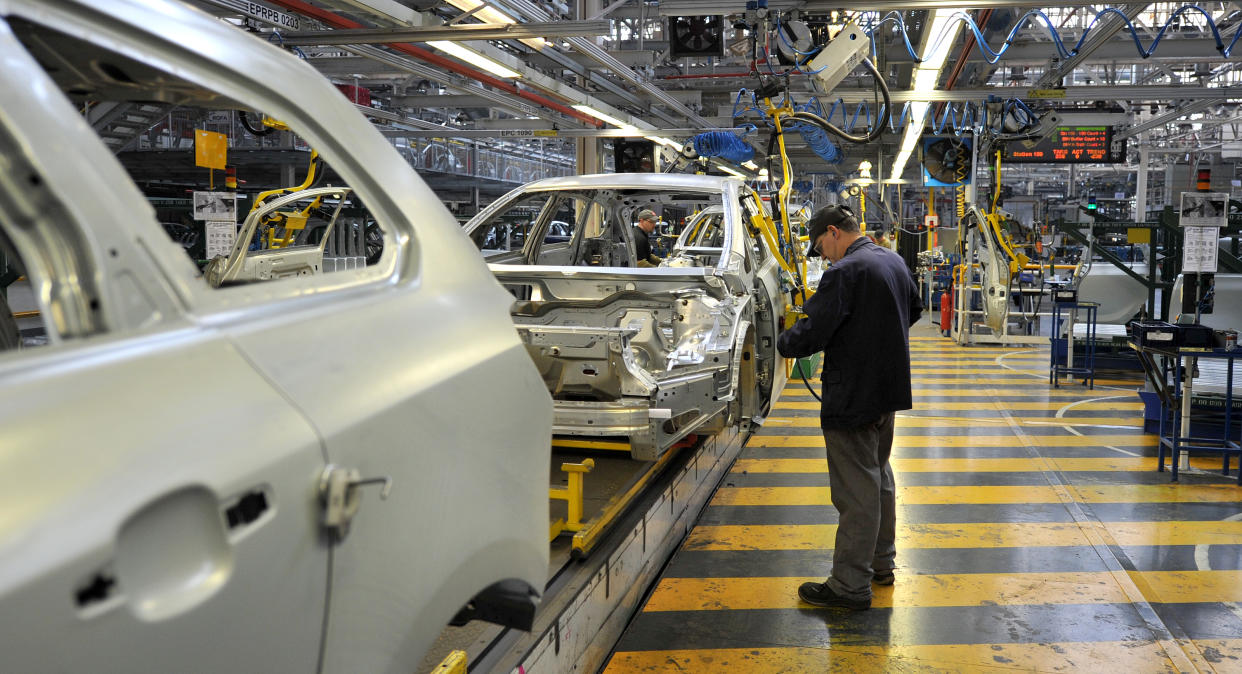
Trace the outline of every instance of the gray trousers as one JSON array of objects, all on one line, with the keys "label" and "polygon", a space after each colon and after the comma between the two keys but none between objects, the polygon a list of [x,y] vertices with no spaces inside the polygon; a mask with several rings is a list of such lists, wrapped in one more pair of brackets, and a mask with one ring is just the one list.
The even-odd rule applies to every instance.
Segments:
[{"label": "gray trousers", "polygon": [[832,575],[825,582],[836,594],[854,599],[871,598],[871,580],[874,572],[892,570],[895,557],[895,496],[893,475],[889,462],[893,438],[895,413],[887,413],[876,423],[848,429],[824,429],[832,504],[839,511],[839,522],[834,545]]}]

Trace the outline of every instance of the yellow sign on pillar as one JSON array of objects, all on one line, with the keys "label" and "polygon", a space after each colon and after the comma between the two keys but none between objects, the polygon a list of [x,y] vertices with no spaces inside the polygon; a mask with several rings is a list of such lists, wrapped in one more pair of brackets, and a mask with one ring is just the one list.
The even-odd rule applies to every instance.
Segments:
[{"label": "yellow sign on pillar", "polygon": [[203,130],[195,130],[195,160],[196,166],[222,170],[225,169],[227,153],[227,138],[225,134]]}]

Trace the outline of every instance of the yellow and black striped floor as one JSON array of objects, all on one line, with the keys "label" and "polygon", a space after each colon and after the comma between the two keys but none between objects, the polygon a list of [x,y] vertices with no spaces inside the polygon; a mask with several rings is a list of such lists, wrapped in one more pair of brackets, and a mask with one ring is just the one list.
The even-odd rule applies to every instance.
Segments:
[{"label": "yellow and black striped floor", "polygon": [[917,327],[912,341],[915,409],[899,414],[892,462],[898,487],[898,567],[895,587],[876,587],[872,610],[857,613],[800,604],[795,589],[806,580],[821,580],[829,573],[836,514],[830,504],[818,406],[799,381],[790,383],[761,431],[754,436],[615,649],[606,672],[1027,671],[1090,672],[1242,672],[1242,489],[1219,473],[1219,459],[1195,460],[1178,485],[1155,469],[1155,437],[1142,432],[1142,409],[1134,393],[1139,378],[1099,378],[1094,392],[1078,387],[1052,389],[1047,383],[1047,348],[962,348]]}]

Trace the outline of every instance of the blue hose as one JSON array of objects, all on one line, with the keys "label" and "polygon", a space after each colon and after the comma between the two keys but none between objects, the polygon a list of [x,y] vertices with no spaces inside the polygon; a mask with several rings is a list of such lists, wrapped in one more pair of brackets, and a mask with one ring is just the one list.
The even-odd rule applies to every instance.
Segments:
[{"label": "blue hose", "polygon": [[[1028,23],[1043,24],[1045,31],[1052,40],[1058,54],[1063,60],[1078,53],[1099,21],[1109,15],[1115,15],[1122,20],[1130,34],[1139,55],[1145,59],[1154,54],[1168,29],[1185,13],[1197,13],[1203,16],[1217,49],[1227,59],[1242,35],[1242,30],[1236,30],[1227,46],[1221,35],[1221,31],[1208,11],[1197,5],[1189,4],[1174,10],[1166,21],[1158,30],[1150,45],[1144,46],[1132,21],[1121,11],[1113,7],[1107,7],[1097,12],[1072,48],[1067,48],[1063,39],[1050,17],[1041,10],[1031,10],[1022,15],[1013,26],[1000,47],[992,50],[975,21],[966,12],[958,12],[950,19],[962,21],[974,35],[977,47],[988,63],[995,64],[1009,48],[1017,35]],[[886,23],[891,21],[896,24],[909,54],[919,64],[923,60],[910,42],[904,20],[899,12],[891,12],[882,19],[868,26],[868,34],[873,35]],[[927,50],[932,52],[938,45],[933,43]],[[938,41],[939,36],[931,36]],[[872,46],[875,51],[875,39]]]},{"label": "blue hose", "polygon": [[720,157],[738,164],[751,160],[754,155],[754,148],[732,132],[718,131],[712,131],[695,135],[692,140],[693,146],[698,155],[704,157]]},{"label": "blue hose", "polygon": [[[831,141],[827,132],[819,126],[807,123],[797,123],[791,126],[800,134],[804,141],[821,159],[830,164],[839,164],[844,161],[844,156],[837,145]],[[795,106],[795,110],[811,112],[824,117],[822,107],[817,98],[812,97],[805,105]],[[827,118],[831,119],[831,112]],[[868,109],[868,119],[870,114]],[[856,110],[855,121],[857,117]]]}]

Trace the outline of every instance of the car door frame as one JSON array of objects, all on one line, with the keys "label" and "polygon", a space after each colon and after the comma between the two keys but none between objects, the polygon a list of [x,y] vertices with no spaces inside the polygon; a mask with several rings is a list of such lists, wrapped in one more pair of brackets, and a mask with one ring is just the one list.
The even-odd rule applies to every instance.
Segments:
[{"label": "car door frame", "polygon": [[[152,210],[120,165],[10,29],[11,16],[53,29],[89,30],[93,23],[85,15],[0,0],[0,50],[7,59],[0,86],[30,95],[3,107],[4,140],[22,147],[6,154],[15,167],[0,202],[38,204],[41,210],[25,211],[24,240],[15,241],[36,289],[50,344],[0,356],[7,438],[25,438],[3,453],[5,493],[23,508],[10,512],[3,538],[5,616],[21,617],[0,627],[8,664],[20,669],[174,668],[188,657],[208,668],[305,668],[318,663],[326,596],[328,551],[319,541],[309,481],[325,465],[320,439],[284,397],[271,387],[222,333],[196,325],[155,261],[158,254],[190,264],[159,229]],[[71,268],[48,262],[49,252],[31,246],[36,241],[76,261]],[[237,647],[223,650],[202,636],[209,630]],[[234,509],[250,493],[262,495],[250,501],[244,516]],[[212,414],[223,414],[228,424],[211,423]],[[284,566],[273,566],[272,559],[291,557]],[[58,640],[46,640],[54,624]],[[304,619],[279,621],[292,613]]]}]

